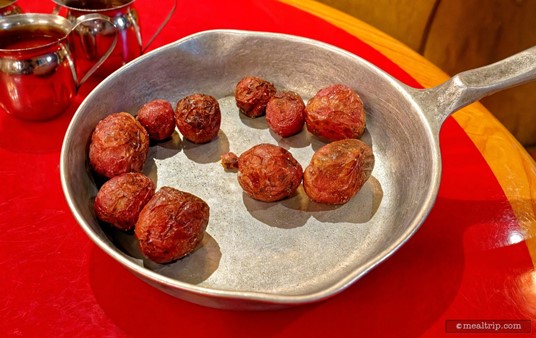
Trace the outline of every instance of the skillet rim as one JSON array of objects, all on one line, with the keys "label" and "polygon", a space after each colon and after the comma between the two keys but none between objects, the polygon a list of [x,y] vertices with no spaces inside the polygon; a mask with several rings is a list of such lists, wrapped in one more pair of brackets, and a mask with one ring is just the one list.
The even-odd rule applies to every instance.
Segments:
[{"label": "skillet rim", "polygon": [[[114,72],[95,87],[82,102],[75,113],[67,129],[62,145],[60,160],[60,174],[62,187],[69,209],[82,229],[98,247],[126,268],[132,273],[149,284],[176,297],[189,300],[195,303],[218,308],[232,308],[236,309],[257,308],[276,308],[311,303],[326,299],[340,293],[393,254],[412,237],[426,219],[436,200],[439,188],[441,176],[441,161],[439,147],[439,135],[433,131],[428,118],[423,112],[422,106],[415,100],[413,93],[415,89],[405,85],[378,67],[356,55],[333,45],[309,38],[288,34],[245,30],[225,29],[213,29],[199,32],[160,47],[137,58]],[[305,43],[353,58],[379,75],[399,90],[419,115],[427,134],[431,149],[434,152],[431,165],[431,187],[425,197],[425,201],[405,231],[399,236],[399,240],[394,242],[384,250],[371,258],[368,262],[336,282],[319,291],[297,295],[279,295],[265,292],[216,289],[199,286],[167,277],[137,264],[128,258],[99,236],[84,219],[80,213],[73,196],[74,191],[69,182],[68,152],[72,138],[76,136],[76,128],[83,119],[82,108],[89,104],[96,92],[127,70],[167,49],[172,49],[191,40],[201,39],[204,35],[244,35],[263,38],[276,38],[299,43]],[[194,300],[184,296],[192,293]],[[243,302],[237,307],[237,301]],[[208,296],[208,301],[202,300]]]}]

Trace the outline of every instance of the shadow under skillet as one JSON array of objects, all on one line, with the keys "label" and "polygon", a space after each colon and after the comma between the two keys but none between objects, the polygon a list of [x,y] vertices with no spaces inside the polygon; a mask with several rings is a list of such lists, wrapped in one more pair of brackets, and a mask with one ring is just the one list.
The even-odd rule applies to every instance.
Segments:
[{"label": "shadow under skillet", "polygon": [[[263,331],[263,336],[268,337],[275,336],[295,321],[307,314],[313,308],[311,304],[286,310],[274,311],[225,311],[197,305],[171,296],[153,287],[134,276],[96,246],[90,246],[88,275],[89,285],[98,307],[109,320],[108,326],[100,322],[94,324],[99,326],[104,334],[112,335],[115,333],[135,337],[164,337],[174,333],[178,336],[183,336],[188,332],[197,331],[185,329],[191,327],[193,323],[201,323],[214,316],[218,319],[214,323],[218,329],[212,331],[230,332],[233,336],[242,337],[251,336],[251,326]],[[351,322],[349,314],[345,319],[346,323]],[[253,322],[253,325],[244,326],[244,322]],[[205,327],[196,332],[207,332]],[[340,325],[345,323],[342,319]],[[283,317],[281,311],[285,311]]]}]

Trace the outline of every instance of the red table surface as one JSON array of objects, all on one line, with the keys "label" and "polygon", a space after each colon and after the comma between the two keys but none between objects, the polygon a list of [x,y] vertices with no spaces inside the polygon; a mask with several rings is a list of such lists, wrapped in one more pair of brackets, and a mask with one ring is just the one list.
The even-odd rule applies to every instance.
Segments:
[{"label": "red table surface", "polygon": [[[389,337],[441,336],[445,334],[446,319],[508,320],[531,320],[535,305],[530,302],[525,287],[534,270],[525,242],[515,236],[520,230],[507,198],[482,156],[459,125],[449,117],[441,132],[443,179],[436,204],[420,230],[394,255],[343,292],[323,302],[283,310],[254,312],[217,310],[185,302],[158,291],[135,277],[94,245],[76,223],[68,208],[60,185],[59,164],[61,145],[66,128],[78,105],[100,79],[94,79],[83,85],[67,112],[52,121],[41,123],[22,122],[0,112],[0,265],[3,276],[0,280],[0,336],[48,337],[67,336],[100,337],[221,336],[238,337],[334,337],[340,336]],[[217,28],[231,28],[289,33],[321,40],[348,50],[372,62],[407,84],[418,87],[418,83],[388,59],[350,34],[316,17],[276,1],[252,1],[181,0],[170,22],[154,42],[152,49],[198,31]],[[144,37],[155,31],[170,1],[151,2],[140,0],[135,3],[140,13]],[[24,12],[50,12],[53,6],[52,2],[19,0]]]}]

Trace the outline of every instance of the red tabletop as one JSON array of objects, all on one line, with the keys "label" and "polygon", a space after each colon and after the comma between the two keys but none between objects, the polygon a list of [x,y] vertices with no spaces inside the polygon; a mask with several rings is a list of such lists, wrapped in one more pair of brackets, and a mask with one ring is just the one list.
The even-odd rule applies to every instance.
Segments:
[{"label": "red tabletop", "polygon": [[[531,319],[536,318],[536,276],[523,229],[496,175],[466,132],[454,118],[448,118],[441,132],[443,167],[442,183],[436,204],[420,230],[399,250],[386,261],[341,293],[323,302],[282,310],[254,312],[217,310],[189,303],[167,295],[142,282],[94,245],[82,231],[68,209],[60,184],[59,161],[62,140],[67,126],[79,103],[100,80],[95,77],[83,86],[67,111],[55,120],[39,123],[22,122],[0,112],[0,265],[4,275],[0,280],[0,336],[19,337],[128,337],[336,337],[341,336],[388,337],[443,336],[452,320],[499,321],[508,320],[523,322],[524,327],[536,332]],[[348,50],[372,62],[404,82],[416,87],[421,85],[389,59],[354,36],[318,17],[282,2],[263,0],[220,1],[212,0],[181,0],[170,22],[157,38],[151,48],[157,47],[198,31],[217,28],[230,28],[288,33],[321,40]],[[171,1],[140,0],[135,3],[140,13],[144,36],[149,37],[156,29]],[[54,6],[51,1],[19,0],[24,12],[50,12]]]}]

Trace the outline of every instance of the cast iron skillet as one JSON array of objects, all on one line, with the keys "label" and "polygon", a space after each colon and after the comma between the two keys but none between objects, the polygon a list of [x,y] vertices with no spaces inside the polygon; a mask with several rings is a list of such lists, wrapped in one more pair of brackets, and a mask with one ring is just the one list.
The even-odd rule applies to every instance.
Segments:
[{"label": "cast iron skillet", "polygon": [[[419,228],[433,206],[440,185],[441,165],[438,134],[443,121],[454,111],[491,93],[532,80],[536,77],[536,48],[530,49],[496,64],[459,74],[440,86],[426,90],[409,88],[379,69],[353,54],[321,42],[289,35],[233,30],[214,30],[194,34],[142,56],[113,73],[89,94],[74,116],[65,136],[61,156],[61,178],[64,192],[73,214],[85,232],[99,247],[138,277],[157,288],[179,298],[212,307],[239,309],[264,309],[284,307],[318,301],[339,293],[393,253]],[[159,265],[143,259],[132,234],[115,231],[97,221],[91,207],[98,188],[88,166],[88,140],[97,122],[111,113],[126,111],[134,114],[143,103],[156,98],[166,99],[175,104],[180,98],[193,93],[206,93],[219,99],[224,120],[218,138],[209,144],[195,145],[184,140],[176,133],[171,140],[152,145],[144,171],[159,187],[167,185],[192,193],[204,199],[211,207],[210,221],[203,244],[188,257],[168,265]],[[280,202],[266,203],[253,200],[242,193],[234,173],[225,172],[218,161],[222,153],[232,151],[239,154],[254,145],[263,142],[278,144],[290,150],[305,169],[313,153],[324,144],[305,130],[293,137],[282,139],[269,131],[264,118],[252,119],[241,116],[234,102],[233,93],[236,83],[246,75],[260,76],[274,83],[277,88],[296,91],[306,100],[327,85],[338,83],[349,85],[361,95],[367,111],[367,131],[362,140],[372,145],[377,162],[371,178],[350,202],[340,207],[330,207],[311,202],[300,187],[296,196]]]}]

